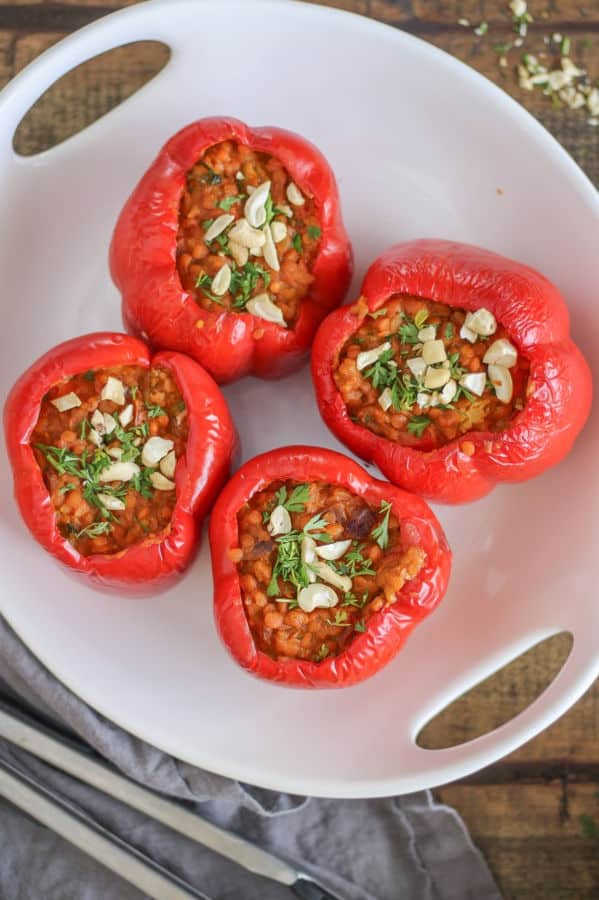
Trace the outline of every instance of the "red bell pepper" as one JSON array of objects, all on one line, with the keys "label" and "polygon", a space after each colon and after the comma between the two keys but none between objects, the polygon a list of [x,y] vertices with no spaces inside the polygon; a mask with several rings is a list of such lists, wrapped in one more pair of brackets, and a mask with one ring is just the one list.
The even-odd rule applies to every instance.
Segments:
[{"label": "red bell pepper", "polygon": [[[233,118],[204,118],[184,128],[168,141],[132,193],[120,215],[113,236],[110,253],[112,277],[123,297],[123,319],[128,330],[143,337],[156,347],[183,351],[199,361],[219,383],[228,383],[250,373],[262,378],[276,378],[298,369],[308,353],[317,327],[326,314],[343,300],[353,270],[351,248],[341,218],[338,193],[334,175],[323,155],[310,143],[296,134],[272,127],[251,128]],[[278,158],[302,192],[312,196],[321,222],[320,248],[312,270],[314,280],[301,303],[301,312],[294,328],[285,328],[246,312],[208,311],[200,307],[191,295],[183,289],[176,266],[176,240],[180,201],[187,173],[207,148],[228,139]]]},{"label": "red bell pepper", "polygon": [[[123,334],[93,333],[72,339],[53,348],[34,363],[14,385],[6,403],[4,413],[5,438],[13,472],[15,496],[23,519],[36,540],[60,562],[99,586],[129,594],[164,588],[187,567],[198,546],[201,520],[207,513],[228,472],[235,443],[235,431],[225,400],[213,380],[197,363],[178,353],[162,352],[152,357],[145,343]],[[172,372],[187,407],[189,428],[185,454],[178,459],[175,475],[176,502],[169,529],[157,540],[150,538],[115,554],[82,555],[61,533],[57,526],[54,507],[29,440],[39,418],[41,403],[49,388],[65,379],[93,368],[99,369],[123,365],[166,368]]]},{"label": "red bell pepper", "polygon": [[[348,686],[364,680],[385,666],[397,653],[414,627],[436,607],[446,591],[451,565],[451,554],[441,527],[431,510],[423,500],[388,483],[372,478],[361,466],[339,453],[315,447],[291,446],[270,451],[247,462],[237,471],[222,492],[212,512],[210,523],[210,537],[214,583],[214,609],[217,626],[224,644],[241,666],[257,676],[289,686],[326,688]],[[372,507],[380,507],[381,501],[391,501],[393,513],[398,517],[403,547],[416,546],[425,550],[426,557],[422,568],[413,580],[405,583],[392,604],[369,616],[364,633],[358,633],[338,655],[314,662],[291,658],[274,658],[256,648],[244,610],[238,570],[234,560],[239,547],[238,511],[257,493],[274,482],[289,480],[297,481],[323,481],[328,484],[342,486],[362,498]]]},{"label": "red bell pepper", "polygon": [[[499,482],[520,482],[536,476],[565,457],[589,415],[592,392],[591,376],[584,358],[569,336],[569,316],[565,301],[555,286],[534,269],[478,247],[441,240],[419,240],[392,246],[370,266],[364,279],[359,303],[332,312],[321,325],[313,346],[312,373],[319,409],[326,424],[347,447],[366,460],[374,462],[390,481],[427,498],[446,503],[468,502],[487,494]],[[515,416],[507,429],[499,433],[470,432],[430,451],[403,445],[378,436],[351,419],[332,376],[342,347],[370,313],[377,311],[395,294],[409,294],[470,311],[485,306],[508,331],[515,346],[530,362],[529,390],[524,409]]]}]

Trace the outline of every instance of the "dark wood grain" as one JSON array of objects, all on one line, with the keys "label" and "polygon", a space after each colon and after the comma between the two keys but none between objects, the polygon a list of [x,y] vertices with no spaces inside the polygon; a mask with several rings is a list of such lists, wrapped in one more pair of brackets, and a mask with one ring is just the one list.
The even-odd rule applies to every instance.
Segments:
[{"label": "dark wood grain", "polygon": [[[463,781],[437,790],[437,797],[459,809],[498,880],[507,900],[599,900],[599,842],[584,834],[581,816],[588,816],[599,824],[599,686],[595,686],[559,721],[505,759]],[[497,0],[340,0],[327,4],[371,16],[420,36],[468,63],[524,104],[564,145],[592,179],[599,185],[599,128],[591,128],[582,112],[553,108],[546,98],[519,89],[514,73],[520,51],[509,52],[507,68],[500,68],[493,46],[513,38],[507,2]],[[18,132],[18,151],[30,154],[59,141],[98,118],[136,90],[164,63],[164,51],[146,46],[107,54],[66,76],[39,103]],[[492,729],[531,703],[559,668],[568,652],[568,638],[560,636],[521,657],[446,710],[427,727],[423,742],[432,748],[457,744]],[[72,30],[136,0],[65,0],[59,4],[48,0],[17,0],[0,5],[0,87],[37,55]],[[599,0],[531,0],[529,6],[535,18],[524,48],[532,52],[546,51],[542,38],[557,31],[571,36],[571,57],[599,79]],[[471,29],[482,21],[489,22],[489,33],[478,39]],[[459,18],[468,18],[472,27],[465,28],[457,23]]]}]

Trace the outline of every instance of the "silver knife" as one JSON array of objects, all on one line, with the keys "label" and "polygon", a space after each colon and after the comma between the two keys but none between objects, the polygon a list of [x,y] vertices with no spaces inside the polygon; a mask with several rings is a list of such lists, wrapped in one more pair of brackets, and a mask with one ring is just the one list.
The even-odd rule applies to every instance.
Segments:
[{"label": "silver knife", "polygon": [[[251,872],[289,887],[293,893],[305,900],[343,900],[339,896],[325,889],[310,876],[297,870],[286,862],[243,839],[215,825],[133,781],[102,760],[91,748],[74,738],[65,736],[49,725],[42,724],[7,702],[0,699],[0,736],[17,746],[83,782],[94,787],[234,862]],[[44,791],[54,800],[68,807],[68,803],[47,789],[32,781],[28,788]],[[12,777],[24,777],[13,770]],[[0,772],[0,794],[3,781]]]}]

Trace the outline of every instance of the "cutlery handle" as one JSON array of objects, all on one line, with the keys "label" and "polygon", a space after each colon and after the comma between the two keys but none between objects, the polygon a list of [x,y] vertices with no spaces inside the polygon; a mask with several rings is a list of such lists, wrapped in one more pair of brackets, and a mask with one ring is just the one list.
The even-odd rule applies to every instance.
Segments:
[{"label": "cutlery handle", "polygon": [[207,896],[194,888],[97,823],[63,799],[19,771],[9,764],[0,760],[0,795],[23,811],[138,888],[144,893],[155,900],[210,900]]},{"label": "cutlery handle", "polygon": [[247,841],[216,826],[121,775],[105,764],[96,760],[92,755],[75,749],[74,743],[56,735],[47,727],[30,723],[20,712],[15,715],[7,703],[0,702],[0,736],[59,769],[90,785],[233,861],[247,870],[289,886],[294,884],[298,876],[296,870],[283,861]]}]

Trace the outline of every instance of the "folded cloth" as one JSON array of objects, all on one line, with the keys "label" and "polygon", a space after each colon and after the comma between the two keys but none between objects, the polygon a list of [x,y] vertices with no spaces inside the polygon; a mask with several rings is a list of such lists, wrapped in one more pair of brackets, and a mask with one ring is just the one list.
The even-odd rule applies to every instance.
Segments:
[{"label": "folded cloth", "polygon": [[[485,862],[455,810],[435,802],[428,790],[400,797],[368,800],[328,800],[279,794],[218,776],[183,763],[123,731],[86,705],[48,672],[0,616],[0,695],[20,698],[62,726],[67,726],[126,774],[147,786],[177,799],[208,820],[241,835],[315,876],[346,900],[502,900]],[[0,757],[52,788],[102,824],[216,900],[290,900],[289,889],[250,874],[233,863],[47,765],[7,743],[0,740]],[[0,898],[11,900],[141,900],[143,894],[10,805],[0,799]]]}]

